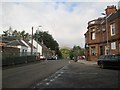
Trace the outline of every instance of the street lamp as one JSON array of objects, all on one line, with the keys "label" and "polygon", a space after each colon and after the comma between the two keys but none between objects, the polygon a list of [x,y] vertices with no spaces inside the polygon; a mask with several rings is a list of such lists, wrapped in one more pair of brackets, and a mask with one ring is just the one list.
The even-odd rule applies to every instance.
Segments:
[{"label": "street lamp", "polygon": [[[108,23],[107,19],[111,16],[112,13],[110,14],[109,15],[105,17],[106,27],[106,35],[107,41],[106,54],[109,55],[110,53],[110,51],[108,39]],[[101,13],[102,15],[106,15],[107,14]]]}]

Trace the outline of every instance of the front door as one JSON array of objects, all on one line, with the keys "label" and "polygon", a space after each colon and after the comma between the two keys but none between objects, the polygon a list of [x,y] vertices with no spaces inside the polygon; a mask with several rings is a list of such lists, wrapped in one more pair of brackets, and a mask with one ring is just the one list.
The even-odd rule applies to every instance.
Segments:
[{"label": "front door", "polygon": [[100,55],[103,55],[103,46],[100,46]]}]

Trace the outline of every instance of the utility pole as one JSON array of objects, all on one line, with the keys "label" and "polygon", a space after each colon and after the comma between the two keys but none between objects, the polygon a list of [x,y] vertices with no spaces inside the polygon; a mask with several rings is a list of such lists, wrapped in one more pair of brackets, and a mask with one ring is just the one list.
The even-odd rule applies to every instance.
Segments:
[{"label": "utility pole", "polygon": [[31,56],[33,53],[33,26],[32,28],[32,35],[31,46]]}]

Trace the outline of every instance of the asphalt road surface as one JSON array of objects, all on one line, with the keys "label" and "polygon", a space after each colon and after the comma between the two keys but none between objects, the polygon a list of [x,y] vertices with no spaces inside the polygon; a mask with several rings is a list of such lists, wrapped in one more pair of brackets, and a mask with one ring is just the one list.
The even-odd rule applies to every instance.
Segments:
[{"label": "asphalt road surface", "polygon": [[45,61],[40,63],[32,64],[20,67],[16,67],[15,69],[15,67],[10,69],[4,69],[2,72],[2,88],[28,88],[31,84],[35,83],[39,80],[43,80],[45,78],[49,76],[64,66],[68,64],[68,61],[64,60],[60,60],[54,61],[56,60],[53,60],[49,61]]},{"label": "asphalt road surface", "polygon": [[119,71],[116,69],[102,69],[97,66],[97,65],[78,63],[73,62],[71,63],[70,64],[65,66],[52,75],[39,82],[37,82],[34,86],[33,84],[32,88],[39,88],[41,90],[41,89],[58,88],[116,88],[118,89],[120,84],[119,79],[120,81],[119,76]]},{"label": "asphalt road surface", "polygon": [[100,69],[97,65],[93,64],[84,64],[80,62],[72,62],[72,60],[70,64],[67,60],[59,60],[55,61],[46,61],[41,63],[33,64],[25,66],[9,69],[7,69],[3,70],[3,78],[2,76],[3,84],[3,88],[30,88],[35,89],[40,88],[38,89],[55,88],[119,88],[120,83],[118,82],[120,81],[119,76],[119,71],[114,69]]}]

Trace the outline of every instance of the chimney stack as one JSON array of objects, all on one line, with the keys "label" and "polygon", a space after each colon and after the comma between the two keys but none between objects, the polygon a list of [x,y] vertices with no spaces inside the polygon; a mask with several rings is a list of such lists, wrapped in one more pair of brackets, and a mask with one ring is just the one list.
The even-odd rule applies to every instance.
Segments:
[{"label": "chimney stack", "polygon": [[106,14],[107,16],[112,13],[115,13],[117,11],[116,6],[112,5],[113,6],[107,6],[106,10],[105,8]]}]

